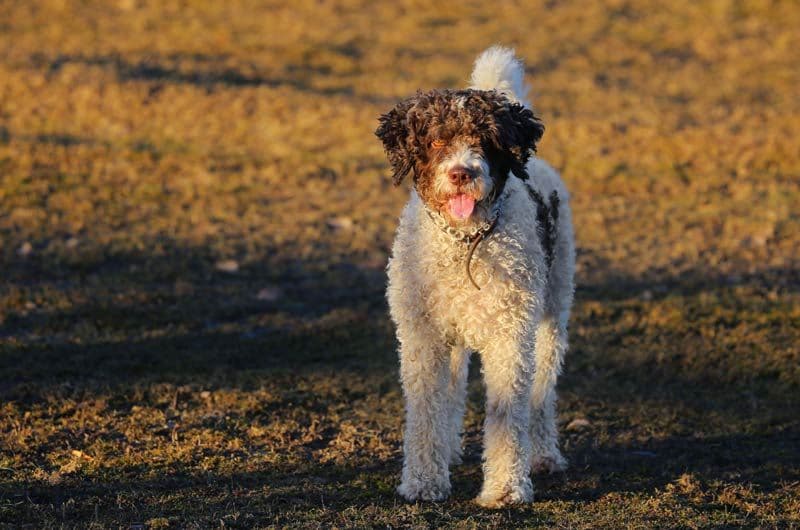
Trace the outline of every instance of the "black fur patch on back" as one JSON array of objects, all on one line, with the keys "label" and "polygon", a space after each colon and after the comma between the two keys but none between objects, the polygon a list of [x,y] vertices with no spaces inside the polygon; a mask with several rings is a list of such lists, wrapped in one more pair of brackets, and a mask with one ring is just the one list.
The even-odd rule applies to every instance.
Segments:
[{"label": "black fur patch on back", "polygon": [[546,265],[549,271],[554,260],[555,245],[557,238],[557,224],[559,213],[560,198],[555,190],[550,194],[548,203],[537,190],[527,186],[528,194],[537,206],[537,232],[542,246],[545,252]]}]

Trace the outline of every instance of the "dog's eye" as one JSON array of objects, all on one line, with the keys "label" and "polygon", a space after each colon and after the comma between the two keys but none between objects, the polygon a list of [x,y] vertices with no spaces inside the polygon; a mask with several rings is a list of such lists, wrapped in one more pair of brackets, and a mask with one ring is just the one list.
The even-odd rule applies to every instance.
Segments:
[{"label": "dog's eye", "polygon": [[432,140],[430,144],[431,148],[435,149],[439,149],[443,148],[446,144],[446,142],[442,140]]}]

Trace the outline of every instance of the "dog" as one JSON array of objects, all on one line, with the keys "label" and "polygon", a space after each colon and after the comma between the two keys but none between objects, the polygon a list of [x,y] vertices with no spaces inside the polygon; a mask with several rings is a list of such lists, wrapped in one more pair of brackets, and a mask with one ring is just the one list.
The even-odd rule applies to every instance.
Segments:
[{"label": "dog", "polygon": [[408,501],[445,499],[451,492],[449,465],[461,463],[468,364],[472,352],[480,353],[486,393],[486,415],[483,433],[483,486],[475,501],[483,507],[495,508],[534,500],[530,472],[564,470],[567,464],[558,447],[555,386],[568,345],[567,326],[574,290],[575,248],[568,192],[557,171],[533,155],[545,129],[527,101],[523,66],[511,49],[495,46],[484,51],[476,60],[469,88],[419,92],[380,117],[376,134],[383,144],[397,185],[409,174],[414,184],[401,215],[388,267],[387,297],[399,344],[400,372],[406,411],[403,446],[404,460],[398,493]]}]

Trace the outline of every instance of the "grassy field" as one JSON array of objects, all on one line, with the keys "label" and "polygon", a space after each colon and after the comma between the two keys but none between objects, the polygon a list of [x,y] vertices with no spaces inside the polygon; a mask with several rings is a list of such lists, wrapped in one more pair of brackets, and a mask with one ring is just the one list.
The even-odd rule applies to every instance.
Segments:
[{"label": "grassy field", "polygon": [[[564,2],[296,2],[0,1],[0,526],[37,528],[334,527],[800,528],[800,33],[800,6],[791,0],[675,2],[609,0]],[[386,259],[407,189],[392,187],[380,144],[373,136],[377,116],[419,88],[463,86],[475,55],[492,43],[512,44],[525,59],[535,105],[547,128],[539,153],[559,168],[572,191],[579,250],[578,288],[566,372],[559,385],[563,451],[572,464],[566,474],[535,477],[536,503],[491,513],[471,503],[480,485],[480,433],[483,393],[476,366],[470,384],[466,462],[453,470],[454,496],[442,504],[404,504],[393,491],[399,478],[402,413],[394,336],[383,297]]]}]

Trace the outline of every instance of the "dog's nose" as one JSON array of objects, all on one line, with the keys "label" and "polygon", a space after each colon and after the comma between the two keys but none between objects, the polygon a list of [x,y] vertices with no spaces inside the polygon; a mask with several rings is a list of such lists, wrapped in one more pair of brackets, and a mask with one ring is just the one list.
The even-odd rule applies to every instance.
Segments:
[{"label": "dog's nose", "polygon": [[463,166],[458,166],[449,170],[448,175],[450,182],[455,185],[463,185],[468,183],[474,178],[474,174],[467,168]]}]

